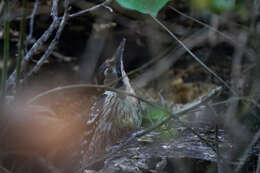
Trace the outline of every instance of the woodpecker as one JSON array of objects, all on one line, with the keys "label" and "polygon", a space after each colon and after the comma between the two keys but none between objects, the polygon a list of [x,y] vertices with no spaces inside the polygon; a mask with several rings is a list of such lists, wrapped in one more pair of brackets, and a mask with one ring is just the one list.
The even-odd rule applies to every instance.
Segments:
[{"label": "woodpecker", "polygon": [[[105,153],[107,147],[111,147],[121,140],[125,135],[137,129],[141,126],[142,119],[141,114],[141,110],[139,102],[137,98],[125,94],[107,90],[103,93],[91,107],[89,117],[85,123],[87,129],[84,134],[82,145],[82,166],[86,165],[90,161],[95,158],[101,156]],[[102,84],[107,85],[113,83],[111,87],[117,88],[131,94],[135,94],[134,90],[130,83],[130,81],[124,69],[123,60],[123,54],[126,40],[123,39],[112,57],[105,60],[105,61],[100,67],[98,73],[98,80]]]}]

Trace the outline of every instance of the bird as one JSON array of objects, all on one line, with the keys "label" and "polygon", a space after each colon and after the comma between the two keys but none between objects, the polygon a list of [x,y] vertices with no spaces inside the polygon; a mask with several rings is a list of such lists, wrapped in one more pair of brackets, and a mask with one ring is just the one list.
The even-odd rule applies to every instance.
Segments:
[{"label": "bird", "polygon": [[[142,121],[141,110],[139,102],[137,98],[129,95],[109,90],[105,90],[101,95],[91,107],[89,117],[85,122],[86,127],[87,130],[84,132],[82,144],[82,159],[81,163],[83,167],[95,158],[102,156],[105,152],[108,147],[111,147],[121,140],[125,135],[130,133],[138,129],[141,125]],[[125,92],[130,94],[135,95],[135,92],[126,73],[124,69],[123,56],[126,40],[127,39],[123,39],[112,57],[106,59],[103,64],[99,68],[97,77],[99,82],[104,85],[108,85],[112,83],[112,87],[119,88]]]}]

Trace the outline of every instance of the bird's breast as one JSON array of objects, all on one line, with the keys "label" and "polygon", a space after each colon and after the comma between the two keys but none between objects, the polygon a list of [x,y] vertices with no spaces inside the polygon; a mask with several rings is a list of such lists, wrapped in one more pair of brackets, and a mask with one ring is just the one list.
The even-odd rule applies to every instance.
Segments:
[{"label": "bird's breast", "polygon": [[108,119],[106,119],[110,122],[113,122],[113,126],[120,129],[134,129],[138,128],[141,124],[141,117],[140,110],[138,105],[138,101],[131,98],[127,96],[123,97],[120,97],[118,93],[117,93],[109,91],[105,92],[106,96],[104,104],[104,115],[109,114]]}]

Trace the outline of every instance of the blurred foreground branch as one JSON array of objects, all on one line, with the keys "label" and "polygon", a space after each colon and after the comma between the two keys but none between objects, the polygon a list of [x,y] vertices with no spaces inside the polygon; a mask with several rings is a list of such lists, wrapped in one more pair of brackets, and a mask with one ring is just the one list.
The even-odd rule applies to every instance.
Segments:
[{"label": "blurred foreground branch", "polygon": [[[37,72],[42,64],[49,56],[52,53],[64,27],[66,25],[66,21],[71,18],[76,17],[80,15],[82,15],[97,9],[101,7],[106,7],[107,4],[111,2],[111,0],[107,0],[104,2],[94,6],[88,9],[80,11],[80,12],[72,14],[68,14],[69,2],[68,3],[67,7],[65,8],[63,17],[58,17],[58,4],[59,0],[53,0],[51,13],[53,20],[50,26],[34,44],[24,57],[21,63],[21,72],[22,74],[25,70],[29,62],[37,51],[40,50],[44,43],[48,40],[55,30],[56,29],[58,28],[55,38],[52,41],[46,52],[42,57],[33,70],[28,73],[27,76],[31,76],[33,72]],[[6,85],[5,85],[7,89],[10,89],[11,87],[15,87],[16,74],[16,70],[14,70],[8,79]],[[63,2],[66,4],[67,1]],[[32,27],[31,30],[32,32]]]}]

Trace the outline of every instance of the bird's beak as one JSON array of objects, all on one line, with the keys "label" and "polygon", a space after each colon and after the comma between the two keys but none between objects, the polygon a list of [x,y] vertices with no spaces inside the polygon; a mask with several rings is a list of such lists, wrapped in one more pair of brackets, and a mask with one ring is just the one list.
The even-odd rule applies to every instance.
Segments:
[{"label": "bird's beak", "polygon": [[122,70],[121,66],[123,65],[123,57],[124,49],[126,41],[125,37],[120,43],[114,54],[111,58],[109,58],[102,64],[100,68],[99,79],[99,83],[102,83],[101,81],[103,81],[103,85],[104,84],[112,81],[118,79],[121,75],[122,77]]},{"label": "bird's beak", "polygon": [[125,47],[126,40],[124,37],[122,41],[121,41],[119,46],[118,47],[116,51],[112,57],[111,61],[116,63],[120,61],[122,61],[124,49]]}]

